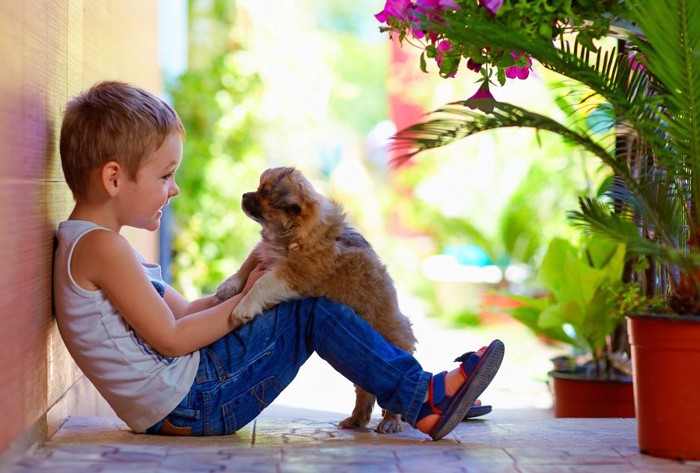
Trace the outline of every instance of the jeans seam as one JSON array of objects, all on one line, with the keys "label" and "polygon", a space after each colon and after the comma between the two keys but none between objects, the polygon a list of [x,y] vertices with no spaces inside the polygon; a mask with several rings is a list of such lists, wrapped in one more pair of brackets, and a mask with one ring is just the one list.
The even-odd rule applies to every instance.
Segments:
[{"label": "jeans seam", "polygon": [[213,435],[213,422],[211,410],[211,392],[206,391],[201,393],[202,405],[203,406],[202,413],[202,420],[201,418],[202,425],[203,435]]},{"label": "jeans seam", "polygon": [[431,375],[425,371],[421,376],[421,377],[418,383],[418,387],[412,397],[408,407],[408,411],[406,416],[406,420],[411,426],[415,427],[419,411],[424,401],[429,386]]}]

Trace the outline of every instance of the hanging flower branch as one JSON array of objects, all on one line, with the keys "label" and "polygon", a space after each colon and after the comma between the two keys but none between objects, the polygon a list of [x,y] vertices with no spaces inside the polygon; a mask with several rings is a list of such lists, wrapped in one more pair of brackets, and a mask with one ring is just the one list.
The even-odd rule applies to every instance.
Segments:
[{"label": "hanging flower branch", "polygon": [[455,40],[448,32],[442,32],[440,26],[447,20],[456,17],[464,20],[464,29],[468,30],[471,23],[488,22],[500,25],[506,31],[513,30],[551,40],[566,32],[578,32],[578,43],[595,51],[594,40],[606,33],[620,3],[616,0],[386,0],[385,8],[374,17],[382,24],[380,31],[389,33],[390,38],[396,36],[401,44],[406,42],[421,49],[420,67],[423,72],[428,72],[428,60],[434,60],[438,67],[440,76],[444,78],[456,77],[463,63],[470,70],[480,73],[479,86],[475,95],[468,100],[489,98],[493,99],[488,86],[497,82],[503,86],[508,79],[527,79],[532,67],[532,60],[524,51],[500,49],[489,43],[489,38],[481,36],[469,42]]}]

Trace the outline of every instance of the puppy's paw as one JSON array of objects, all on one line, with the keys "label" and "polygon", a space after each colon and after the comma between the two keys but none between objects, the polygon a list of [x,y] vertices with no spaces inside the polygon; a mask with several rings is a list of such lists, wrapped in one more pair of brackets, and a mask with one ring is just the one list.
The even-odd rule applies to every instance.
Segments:
[{"label": "puppy's paw", "polygon": [[385,416],[379,423],[376,428],[376,432],[381,433],[397,433],[403,431],[403,424],[399,416]]},{"label": "puppy's paw", "polygon": [[245,298],[231,311],[231,318],[234,322],[238,324],[242,324],[246,323],[262,312],[262,310],[258,310],[250,304],[246,304],[245,302],[247,298]]},{"label": "puppy's paw", "polygon": [[366,427],[369,421],[369,419],[366,420],[357,418],[354,416],[350,416],[339,423],[338,426],[341,429],[357,429]]},{"label": "puppy's paw", "polygon": [[217,289],[216,293],[216,297],[221,300],[226,300],[232,297],[237,294],[242,290],[244,286],[242,281],[237,278],[237,275],[233,275],[221,284]]}]

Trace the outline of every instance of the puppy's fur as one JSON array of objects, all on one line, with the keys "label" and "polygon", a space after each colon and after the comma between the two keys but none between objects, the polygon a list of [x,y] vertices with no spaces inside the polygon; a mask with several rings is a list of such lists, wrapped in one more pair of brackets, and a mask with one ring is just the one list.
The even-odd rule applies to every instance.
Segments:
[{"label": "puppy's fur", "polygon": [[[236,273],[221,284],[217,291],[218,298],[226,299],[241,291],[249,274],[261,262],[268,270],[254,285],[232,313],[232,319],[241,323],[248,321],[268,307],[283,301],[309,296],[318,297],[323,296],[351,307],[390,342],[406,351],[414,353],[416,341],[409,320],[400,312],[393,282],[384,265],[366,240],[345,221],[345,215],[339,205],[317,193],[300,172],[293,168],[271,168],[262,173],[258,191],[243,194],[242,207],[246,215],[262,225],[261,240]],[[359,428],[368,424],[376,397],[356,386],[356,402],[352,415],[338,424],[342,428]],[[375,430],[379,432],[397,432],[403,429],[400,416],[384,411],[383,418]]]}]

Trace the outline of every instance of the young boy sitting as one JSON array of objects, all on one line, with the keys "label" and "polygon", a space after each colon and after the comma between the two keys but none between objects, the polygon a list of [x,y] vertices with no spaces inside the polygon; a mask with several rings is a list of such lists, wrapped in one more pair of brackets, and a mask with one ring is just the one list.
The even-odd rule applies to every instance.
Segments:
[{"label": "young boy sitting", "polygon": [[59,224],[54,269],[54,293],[57,321],[63,340],[78,365],[123,421],[136,432],[182,435],[230,435],[251,421],[292,381],[301,366],[314,351],[355,384],[376,395],[381,407],[402,415],[407,422],[437,440],[457,426],[474,402],[495,376],[504,355],[504,346],[498,339],[476,353],[467,354],[459,368],[432,376],[409,354],[392,345],[347,307],[325,299],[301,299],[280,304],[241,326],[234,326],[229,314],[265,270],[257,267],[240,294],[222,302],[210,296],[189,302],[162,279],[160,266],[144,261],[119,232],[125,226],[157,231],[164,207],[180,192],[174,178],[182,157],[182,142],[186,134],[176,112],[166,103],[146,91],[121,82],[109,81],[97,84],[68,103],[61,129],[60,152],[64,176],[76,202],[69,219]]}]

